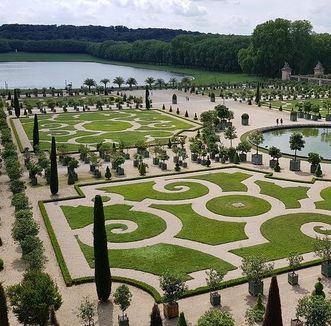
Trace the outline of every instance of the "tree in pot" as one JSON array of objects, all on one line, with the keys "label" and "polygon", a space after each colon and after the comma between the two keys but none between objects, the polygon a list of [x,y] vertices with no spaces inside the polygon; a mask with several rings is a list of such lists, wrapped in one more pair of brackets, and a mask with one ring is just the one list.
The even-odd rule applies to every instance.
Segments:
[{"label": "tree in pot", "polygon": [[161,150],[162,150],[162,146],[161,146],[160,142],[157,142],[155,146],[152,147],[152,151],[154,155],[153,159],[153,163],[154,165],[158,165],[159,164],[159,160],[158,156]]},{"label": "tree in pot", "polygon": [[287,258],[287,260],[289,264],[289,266],[292,271],[289,273],[288,274],[288,283],[292,285],[298,285],[298,274],[295,273],[295,270],[299,268],[303,260],[303,256],[295,252],[291,252]]},{"label": "tree in pot", "polygon": [[321,268],[321,273],[326,277],[331,277],[331,242],[328,236],[326,234],[323,238],[316,237],[316,240],[314,244],[314,249],[315,255],[319,257],[322,261]]},{"label": "tree in pot", "polygon": [[269,161],[269,167],[273,169],[276,167],[277,163],[279,164],[279,158],[283,157],[281,152],[280,149],[274,146],[273,146],[268,149],[268,153],[272,158],[273,159]]},{"label": "tree in pot", "polygon": [[260,154],[258,153],[259,145],[263,143],[264,139],[263,134],[260,130],[256,130],[252,132],[251,132],[248,137],[248,141],[255,146],[256,146],[256,153],[252,155],[252,163],[256,165],[262,165],[262,154]]},{"label": "tree in pot", "polygon": [[118,305],[119,305],[120,308],[122,312],[122,315],[118,317],[119,325],[122,326],[128,326],[129,324],[129,320],[125,312],[130,305],[132,297],[132,295],[127,285],[123,284],[124,285],[119,286],[115,292],[113,296],[114,296],[114,303]]},{"label": "tree in pot", "polygon": [[322,160],[322,157],[317,153],[312,152],[308,153],[308,162],[311,163],[310,169],[310,173],[314,174],[316,171],[317,167]]},{"label": "tree in pot", "polygon": [[227,127],[224,133],[224,135],[225,139],[229,139],[230,141],[230,148],[232,148],[233,139],[236,139],[237,137],[236,128],[234,126],[231,126]]},{"label": "tree in pot", "polygon": [[247,126],[249,123],[249,115],[247,113],[243,113],[241,116],[241,124],[245,126]]},{"label": "tree in pot", "polygon": [[250,151],[252,147],[250,143],[246,140],[245,140],[241,142],[240,142],[236,148],[237,151],[240,151],[239,157],[241,162],[245,162],[247,159],[247,153],[250,152]]},{"label": "tree in pot", "polygon": [[300,160],[297,160],[297,151],[301,151],[304,148],[305,144],[305,140],[303,139],[303,135],[300,133],[295,132],[291,134],[289,142],[291,151],[292,150],[294,150],[294,160],[291,160],[290,163],[290,170],[293,171],[300,171]]},{"label": "tree in pot", "polygon": [[244,258],[241,265],[242,273],[248,278],[249,288],[249,292],[252,296],[256,296],[261,293],[263,295],[263,283],[262,279],[268,274],[272,272],[273,268],[273,263],[267,263],[266,258],[261,256],[249,256],[251,257]]},{"label": "tree in pot", "polygon": [[208,270],[210,271],[206,271],[207,279],[206,277],[206,282],[208,287],[210,291],[210,302],[212,306],[220,306],[221,304],[221,296],[217,290],[219,289],[224,278],[225,274],[222,272],[217,271],[213,269]]},{"label": "tree in pot", "polygon": [[165,318],[169,319],[178,317],[179,311],[177,300],[184,294],[187,289],[185,282],[181,276],[176,275],[169,272],[165,272],[160,278],[160,287],[163,291],[164,295],[163,294],[163,299],[164,305],[163,303],[164,314]]},{"label": "tree in pot", "polygon": [[31,185],[34,186],[35,186],[38,184],[37,175],[41,176],[42,174],[43,169],[40,165],[33,162],[29,162],[27,168],[29,172],[29,177],[31,181]]},{"label": "tree in pot", "polygon": [[[331,324],[331,300],[325,299],[321,296],[316,296],[312,295],[310,296],[306,296],[298,300],[298,304],[296,308],[296,319],[292,321],[291,325],[296,325],[301,326],[305,325],[310,326],[325,326]],[[305,324],[299,319],[300,317],[305,319]]]},{"label": "tree in pot", "polygon": [[327,112],[325,119],[327,121],[331,121],[330,109],[331,107],[331,100],[327,100],[323,101],[323,108],[328,111]]},{"label": "tree in pot", "polygon": [[89,298],[88,297],[84,297],[78,308],[78,310],[77,317],[80,319],[84,326],[93,326],[95,325],[94,318],[96,315],[96,306],[93,301]]}]

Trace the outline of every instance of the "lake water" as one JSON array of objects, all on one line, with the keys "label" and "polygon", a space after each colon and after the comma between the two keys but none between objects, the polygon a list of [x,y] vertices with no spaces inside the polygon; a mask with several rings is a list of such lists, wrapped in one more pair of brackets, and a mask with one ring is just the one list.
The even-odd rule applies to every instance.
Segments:
[{"label": "lake water", "polygon": [[155,79],[162,78],[167,83],[173,76],[179,80],[184,76],[182,75],[164,71],[146,69],[142,69],[116,65],[85,62],[4,62],[0,64],[0,89],[5,88],[6,84],[10,88],[38,88],[47,87],[64,88],[67,83],[71,82],[74,88],[79,88],[83,83],[86,78],[93,78],[98,84],[101,79],[108,78],[112,82],[115,77],[120,76],[126,80],[130,77],[134,77],[137,81],[139,85],[144,85],[146,78],[151,76]]},{"label": "lake water", "polygon": [[301,151],[297,151],[297,155],[303,156],[307,157],[309,152],[315,152],[321,155],[325,159],[331,160],[331,128],[309,128],[306,127],[302,128],[296,128],[282,129],[270,131],[264,133],[264,142],[261,146],[267,149],[273,146],[278,147],[281,151],[283,153],[294,155],[294,151],[290,149],[289,141],[290,137],[293,132],[298,132],[303,134],[305,142],[305,147]]}]

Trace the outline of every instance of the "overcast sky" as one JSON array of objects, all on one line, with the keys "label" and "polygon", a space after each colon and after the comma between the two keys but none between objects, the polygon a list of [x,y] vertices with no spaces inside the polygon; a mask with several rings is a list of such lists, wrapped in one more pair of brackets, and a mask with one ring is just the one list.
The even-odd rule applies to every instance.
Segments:
[{"label": "overcast sky", "polygon": [[226,34],[250,34],[256,25],[267,20],[281,17],[293,20],[304,19],[311,21],[316,32],[331,32],[331,0],[0,0],[0,24],[9,23],[50,24],[99,25],[109,26],[114,25],[123,25],[134,28],[141,27],[163,27]]}]

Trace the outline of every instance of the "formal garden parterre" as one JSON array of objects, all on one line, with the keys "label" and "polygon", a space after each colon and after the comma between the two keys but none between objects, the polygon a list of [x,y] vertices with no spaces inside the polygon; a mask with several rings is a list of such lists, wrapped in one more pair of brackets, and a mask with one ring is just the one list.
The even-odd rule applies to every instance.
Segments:
[{"label": "formal garden parterre", "polygon": [[234,168],[227,169],[194,172],[183,175],[162,176],[151,179],[141,179],[82,186],[81,190],[85,197],[73,199],[45,202],[45,214],[49,218],[71,278],[76,279],[92,277],[94,265],[92,228],[93,222],[93,199],[97,194],[103,196],[110,266],[115,276],[122,276],[141,282],[146,283],[159,291],[159,277],[167,270],[177,273],[186,279],[191,290],[205,286],[205,270],[213,269],[226,274],[225,281],[241,278],[241,269],[242,259],[253,256],[264,257],[268,261],[274,261],[276,269],[288,266],[286,259],[292,251],[302,254],[306,262],[315,261],[314,250],[315,237],[324,235],[330,228],[329,223],[331,216],[325,193],[330,187],[329,182],[316,182],[312,184],[305,184],[274,179],[265,179],[265,174]]}]

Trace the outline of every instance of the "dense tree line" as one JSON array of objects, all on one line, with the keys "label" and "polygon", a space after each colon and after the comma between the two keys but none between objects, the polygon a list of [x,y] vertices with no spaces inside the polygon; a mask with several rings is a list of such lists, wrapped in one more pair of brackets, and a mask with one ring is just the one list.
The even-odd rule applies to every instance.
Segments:
[{"label": "dense tree line", "polygon": [[9,39],[34,40],[52,40],[61,39],[66,40],[70,39],[100,42],[107,40],[122,41],[126,41],[130,42],[138,40],[143,40],[154,39],[168,41],[179,35],[186,34],[193,34],[197,35],[201,33],[185,31],[180,29],[152,28],[143,28],[133,29],[123,26],[111,26],[107,27],[103,26],[85,26],[63,25],[40,25],[18,24],[5,24],[0,26],[0,38]]},{"label": "dense tree line", "polygon": [[284,19],[271,20],[257,26],[252,35],[249,47],[240,50],[238,55],[239,63],[243,71],[247,73],[251,73],[263,76],[274,77],[278,77],[281,69],[286,60],[294,70],[295,74],[311,74],[318,60],[322,62],[326,70],[330,71],[331,67],[331,34],[315,34],[310,22],[302,20],[292,22]]}]

